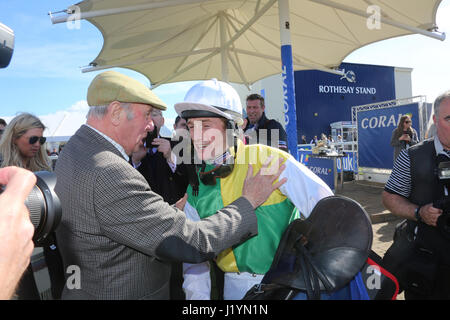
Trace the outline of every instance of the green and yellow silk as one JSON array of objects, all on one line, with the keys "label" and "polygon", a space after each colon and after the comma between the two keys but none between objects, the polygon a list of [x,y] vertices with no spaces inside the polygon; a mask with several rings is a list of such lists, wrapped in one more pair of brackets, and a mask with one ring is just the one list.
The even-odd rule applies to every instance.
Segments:
[{"label": "green and yellow silk", "polygon": [[[266,273],[269,269],[281,238],[284,231],[292,220],[299,218],[299,212],[289,199],[277,189],[270,196],[262,205],[255,210],[258,223],[258,235],[238,245],[223,251],[217,257],[217,265],[225,272],[246,272],[260,274]],[[187,189],[189,205],[195,208],[201,219],[206,218],[214,214],[219,210],[241,197],[244,183],[249,168],[248,163],[253,165],[255,175],[269,157],[273,156],[272,163],[279,158],[286,160],[289,155],[277,149],[260,145],[245,145],[239,140],[233,172],[225,178],[218,179],[216,185],[206,185],[200,183],[198,196],[193,196],[191,185]],[[205,171],[213,169],[213,165],[207,165]]]}]

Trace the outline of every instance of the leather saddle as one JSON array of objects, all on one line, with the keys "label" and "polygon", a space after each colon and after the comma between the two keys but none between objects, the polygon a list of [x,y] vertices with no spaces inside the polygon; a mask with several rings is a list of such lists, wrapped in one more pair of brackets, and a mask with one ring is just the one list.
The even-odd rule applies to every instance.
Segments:
[{"label": "leather saddle", "polygon": [[[299,292],[306,292],[308,299],[320,299],[320,293],[332,293],[346,286],[364,266],[368,257],[371,248],[373,235],[371,221],[366,211],[354,200],[341,196],[330,196],[319,201],[316,205],[308,218],[304,220],[297,219],[290,224],[283,235],[271,266],[260,284],[255,286],[249,291],[244,299],[289,299]],[[265,291],[269,291],[264,295],[257,297]]]}]

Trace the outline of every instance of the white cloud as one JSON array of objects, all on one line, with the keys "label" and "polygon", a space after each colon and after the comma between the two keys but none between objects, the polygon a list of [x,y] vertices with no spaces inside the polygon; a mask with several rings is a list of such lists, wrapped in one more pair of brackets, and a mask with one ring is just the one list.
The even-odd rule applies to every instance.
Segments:
[{"label": "white cloud", "polygon": [[88,104],[86,100],[82,100],[77,102],[70,107],[69,106],[68,111],[79,112],[86,112],[90,109],[89,108]]},{"label": "white cloud", "polygon": [[50,137],[65,137],[73,135],[77,131],[80,126],[86,122],[86,116],[89,108],[86,101],[79,101],[74,104],[66,110],[56,112],[56,113],[39,116],[39,117],[46,126],[47,128],[45,134]]},{"label": "white cloud", "polygon": [[[80,126],[86,122],[86,117],[88,110],[88,106],[86,101],[78,101],[66,110],[60,110],[54,113],[42,115],[36,114],[46,127],[44,135],[48,137],[58,137],[69,136],[73,135]],[[13,116],[9,117],[4,117],[5,121],[8,123],[15,117]]]}]

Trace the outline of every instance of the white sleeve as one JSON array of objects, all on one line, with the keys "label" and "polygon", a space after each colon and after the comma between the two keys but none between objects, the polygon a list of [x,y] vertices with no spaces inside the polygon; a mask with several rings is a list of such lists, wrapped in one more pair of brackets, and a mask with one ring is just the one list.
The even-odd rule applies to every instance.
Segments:
[{"label": "white sleeve", "polygon": [[304,165],[298,162],[294,158],[289,157],[286,162],[286,169],[280,174],[280,181],[283,177],[287,177],[287,182],[278,189],[297,207],[303,217],[307,218],[319,200],[326,197],[334,195],[333,193],[326,183]]},{"label": "white sleeve", "polygon": [[171,151],[171,155],[170,159],[167,159],[166,161],[168,165],[172,171],[172,173],[175,173],[177,165],[176,166],[177,160],[177,159],[174,153],[172,152]]},{"label": "white sleeve", "polygon": [[203,263],[195,264],[183,263],[183,274],[184,278],[183,285],[183,289],[186,295],[186,300],[210,300],[211,290],[210,267],[208,261]]},{"label": "white sleeve", "polygon": [[[208,261],[203,263],[195,264],[183,263],[183,275],[184,279],[183,284],[183,289],[186,295],[186,300],[210,300],[211,290],[210,267]],[[188,219],[199,222],[200,218],[196,209],[191,206],[187,201],[184,210]]]}]

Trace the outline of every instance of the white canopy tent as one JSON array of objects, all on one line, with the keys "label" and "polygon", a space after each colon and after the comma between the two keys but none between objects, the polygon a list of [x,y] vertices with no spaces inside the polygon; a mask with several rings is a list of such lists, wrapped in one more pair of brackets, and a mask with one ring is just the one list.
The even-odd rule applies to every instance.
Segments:
[{"label": "white canopy tent", "polygon": [[288,148],[293,156],[297,158],[297,121],[295,95],[294,70],[314,69],[344,75],[344,71],[336,70],[346,56],[355,50],[370,43],[398,36],[417,33],[441,40],[446,36],[437,32],[436,12],[441,0],[398,0],[389,2],[380,0],[259,0],[85,0],[62,11],[63,15],[54,16],[50,14],[53,23],[72,22],[85,18],[101,31],[104,41],[101,52],[84,72],[119,67],[129,68],[147,76],[154,87],[164,83],[215,78],[228,82],[241,83],[248,87],[256,81],[271,75],[283,73],[283,81],[285,123],[288,136]]},{"label": "white canopy tent", "polygon": [[[281,72],[280,46],[284,42],[282,31],[287,29],[292,45],[292,62],[295,70],[314,69],[337,73],[336,69],[345,57],[355,50],[370,43],[398,36],[417,33],[442,40],[446,35],[438,33],[435,22],[436,12],[441,0],[397,0],[393,1],[373,0],[210,0],[85,0],[62,11],[67,14],[51,16],[53,23],[72,23],[80,19],[86,19],[100,30],[104,39],[102,50],[83,72],[119,67],[133,69],[147,76],[153,86],[171,82],[217,78],[221,80],[249,85],[260,79]],[[280,5],[287,2],[287,17],[281,17]]]}]

